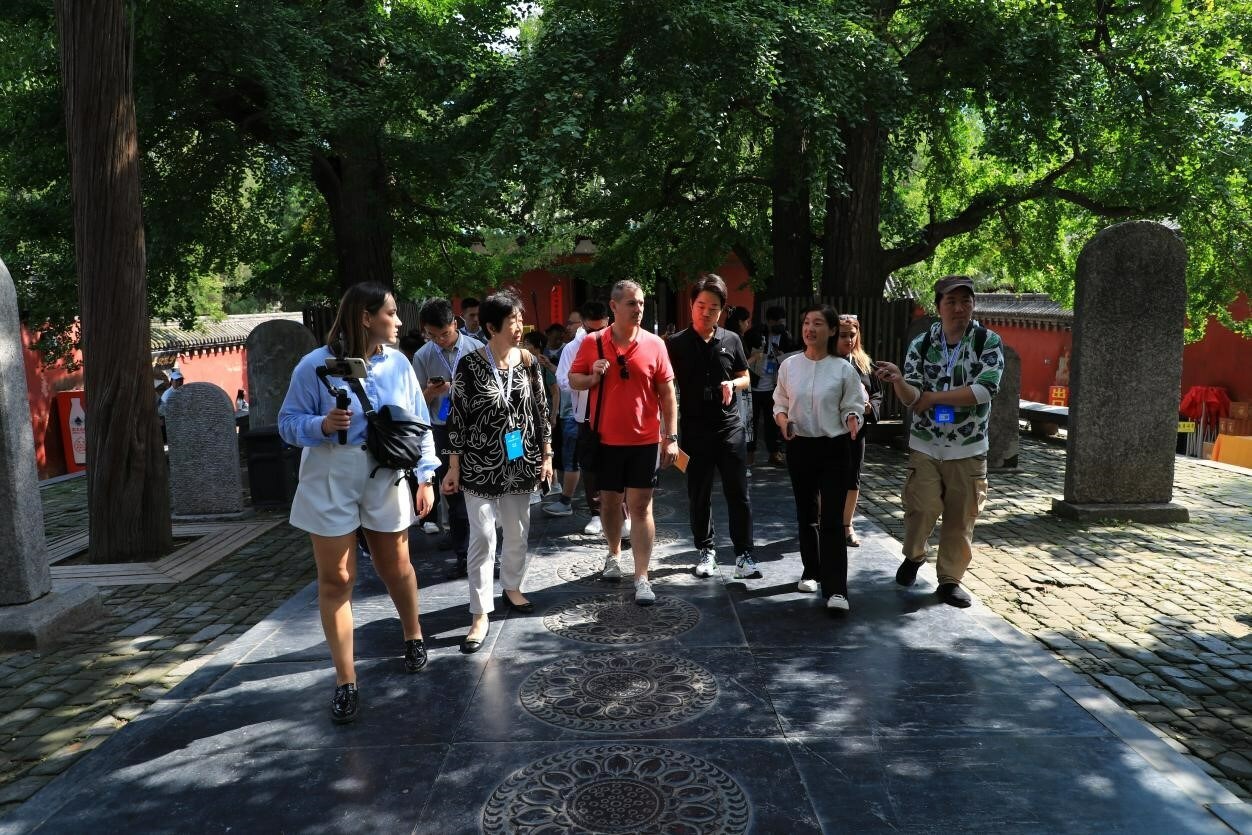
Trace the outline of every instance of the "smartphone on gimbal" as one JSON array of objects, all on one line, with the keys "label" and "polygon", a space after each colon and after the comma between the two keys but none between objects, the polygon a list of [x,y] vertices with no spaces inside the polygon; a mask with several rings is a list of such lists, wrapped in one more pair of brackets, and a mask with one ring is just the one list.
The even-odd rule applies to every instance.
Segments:
[{"label": "smartphone on gimbal", "polygon": [[326,360],[325,365],[327,374],[335,377],[363,379],[367,377],[366,363],[363,359],[354,357],[338,358],[331,357]]}]

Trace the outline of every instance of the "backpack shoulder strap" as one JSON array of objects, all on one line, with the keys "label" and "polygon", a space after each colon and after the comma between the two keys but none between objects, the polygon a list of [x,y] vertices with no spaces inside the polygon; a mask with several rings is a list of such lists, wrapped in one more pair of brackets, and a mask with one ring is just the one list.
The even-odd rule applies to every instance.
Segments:
[{"label": "backpack shoulder strap", "polygon": [[973,348],[976,357],[980,357],[985,346],[988,335],[988,331],[985,327],[979,326],[974,329]]}]

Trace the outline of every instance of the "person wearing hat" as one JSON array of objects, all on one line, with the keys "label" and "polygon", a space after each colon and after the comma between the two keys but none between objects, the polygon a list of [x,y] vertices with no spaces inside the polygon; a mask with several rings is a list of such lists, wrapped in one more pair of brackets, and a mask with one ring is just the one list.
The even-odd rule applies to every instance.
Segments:
[{"label": "person wearing hat", "polygon": [[925,557],[926,543],[942,515],[937,561],[938,593],[943,602],[962,608],[970,606],[972,598],[959,586],[972,558],[973,527],[987,497],[986,460],[991,401],[999,387],[1004,365],[1001,337],[974,321],[975,294],[973,280],[965,276],[946,276],[934,284],[939,321],[913,340],[907,351],[903,371],[890,362],[877,362],[876,376],[892,385],[899,400],[914,413],[910,436],[909,472],[903,491],[905,522],[903,561],[896,574],[897,584],[911,586]]},{"label": "person wearing hat", "polygon": [[161,395],[158,407],[158,412],[160,416],[164,417],[165,407],[172,392],[181,387],[184,383],[184,378],[182,373],[178,369],[173,369],[169,375],[170,385]]}]

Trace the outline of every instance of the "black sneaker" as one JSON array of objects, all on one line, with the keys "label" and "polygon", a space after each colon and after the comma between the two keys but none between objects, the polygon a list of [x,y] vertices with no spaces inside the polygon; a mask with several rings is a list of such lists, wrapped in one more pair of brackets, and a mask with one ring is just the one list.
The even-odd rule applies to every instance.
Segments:
[{"label": "black sneaker", "polygon": [[924,561],[915,561],[908,558],[905,558],[897,570],[895,577],[896,583],[903,586],[911,586],[914,582],[918,572]]},{"label": "black sneaker", "polygon": [[346,724],[354,721],[359,711],[359,693],[354,682],[336,686],[331,708],[332,721],[337,724]]},{"label": "black sneaker", "polygon": [[939,585],[938,590],[938,594],[941,600],[949,605],[959,608],[968,608],[972,603],[972,597],[956,583],[944,583]]},{"label": "black sneaker", "polygon": [[454,572],[454,577],[461,578],[468,576],[467,563],[467,554],[458,554],[456,558],[456,566]]},{"label": "black sneaker", "polygon": [[405,640],[405,652],[404,663],[406,672],[411,674],[419,672],[427,664],[428,656],[423,639]]}]

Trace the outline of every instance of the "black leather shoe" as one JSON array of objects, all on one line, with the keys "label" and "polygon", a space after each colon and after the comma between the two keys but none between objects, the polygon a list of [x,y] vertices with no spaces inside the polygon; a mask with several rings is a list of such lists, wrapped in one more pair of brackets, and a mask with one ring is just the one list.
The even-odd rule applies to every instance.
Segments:
[{"label": "black leather shoe", "polygon": [[523,614],[530,614],[534,612],[534,607],[533,603],[529,601],[520,604],[512,601],[506,593],[502,593],[502,606],[506,609],[511,609]]},{"label": "black leather shoe", "polygon": [[477,639],[471,639],[467,637],[461,644],[460,651],[464,654],[473,654],[479,651],[482,646],[483,640]]},{"label": "black leather shoe", "polygon": [[405,640],[405,655],[404,659],[405,669],[408,674],[417,673],[426,666],[428,660],[428,656],[423,639]]},{"label": "black leather shoe", "polygon": [[355,720],[359,711],[359,693],[354,682],[336,686],[331,708],[332,721],[337,724],[346,724]]},{"label": "black leather shoe", "polygon": [[915,581],[918,572],[924,561],[916,561],[905,558],[897,570],[895,577],[896,583],[903,586],[911,586]]},{"label": "black leather shoe", "polygon": [[454,576],[460,578],[466,577],[468,575],[467,564],[467,555],[459,554],[456,559],[456,567],[454,571]]},{"label": "black leather shoe", "polygon": [[972,597],[956,583],[944,583],[939,585],[938,590],[938,595],[943,602],[958,608],[968,608],[972,603]]}]

